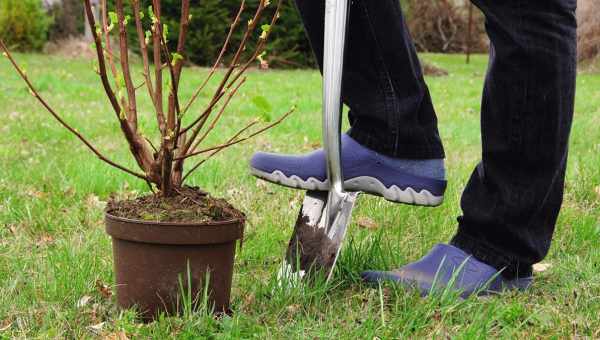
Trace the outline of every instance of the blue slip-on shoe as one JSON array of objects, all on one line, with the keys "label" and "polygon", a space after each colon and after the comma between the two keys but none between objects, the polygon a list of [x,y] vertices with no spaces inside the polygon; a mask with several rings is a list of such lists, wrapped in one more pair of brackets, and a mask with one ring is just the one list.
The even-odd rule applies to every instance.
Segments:
[{"label": "blue slip-on shoe", "polygon": [[[445,177],[443,159],[425,160],[405,160],[392,158],[373,151],[361,145],[345,133],[342,137],[342,159],[343,173],[345,181],[344,186],[347,191],[363,192],[381,196],[390,201],[394,202],[428,206],[437,206],[443,202],[443,197],[447,184]],[[293,188],[316,191],[327,191],[329,187],[326,170],[324,149],[320,149],[305,155],[288,155],[260,152],[256,153],[251,159],[250,170],[254,176],[271,182]]]},{"label": "blue slip-on shoe", "polygon": [[395,271],[369,271],[361,273],[362,279],[369,283],[377,283],[383,281],[390,281],[398,283],[404,286],[417,289],[424,297],[435,291],[439,292],[448,289],[459,293],[462,298],[466,298],[474,294],[481,295],[499,293],[508,290],[517,290],[521,291],[527,289],[533,281],[532,277],[509,280],[503,278],[498,270],[484,263],[477,260],[462,250],[453,246],[444,244],[438,244],[424,257],[418,261],[407,265]]}]

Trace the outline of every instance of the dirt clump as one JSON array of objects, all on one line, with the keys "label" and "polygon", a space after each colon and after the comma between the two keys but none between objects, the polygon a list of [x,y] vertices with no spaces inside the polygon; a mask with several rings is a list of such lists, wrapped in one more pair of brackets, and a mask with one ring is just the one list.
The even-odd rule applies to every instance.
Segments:
[{"label": "dirt clump", "polygon": [[288,250],[286,256],[289,264],[293,266],[295,271],[302,270],[308,272],[323,269],[328,269],[332,267],[334,263],[338,248],[336,243],[329,239],[325,232],[325,229],[312,226],[308,223],[308,217],[304,216],[300,216],[297,220],[293,236],[288,246]]}]

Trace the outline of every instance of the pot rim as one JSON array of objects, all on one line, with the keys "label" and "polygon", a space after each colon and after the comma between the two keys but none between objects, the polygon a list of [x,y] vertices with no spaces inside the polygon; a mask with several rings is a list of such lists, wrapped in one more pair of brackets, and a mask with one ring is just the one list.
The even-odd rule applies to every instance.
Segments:
[{"label": "pot rim", "polygon": [[132,219],[117,217],[109,213],[105,212],[105,220],[106,232],[111,236],[118,239],[137,242],[155,244],[186,245],[203,245],[228,243],[243,239],[244,229],[246,219],[242,218],[206,223],[157,222],[149,221],[141,221]]}]

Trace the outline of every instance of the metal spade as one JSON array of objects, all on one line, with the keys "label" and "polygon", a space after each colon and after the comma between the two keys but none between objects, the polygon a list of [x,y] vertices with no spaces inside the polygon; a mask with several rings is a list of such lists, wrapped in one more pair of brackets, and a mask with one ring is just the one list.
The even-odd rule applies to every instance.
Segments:
[{"label": "metal spade", "polygon": [[280,276],[301,278],[307,273],[320,272],[330,279],[342,246],[358,194],[344,192],[341,158],[341,128],[342,102],[341,98],[345,40],[348,12],[349,0],[326,0],[323,73],[323,144],[326,157],[329,192],[308,191],[305,196],[286,255],[286,258],[280,272]]}]

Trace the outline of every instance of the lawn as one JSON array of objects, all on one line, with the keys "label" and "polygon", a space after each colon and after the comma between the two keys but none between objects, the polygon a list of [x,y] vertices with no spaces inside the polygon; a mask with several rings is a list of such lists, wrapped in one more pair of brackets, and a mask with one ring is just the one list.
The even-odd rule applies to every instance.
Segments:
[{"label": "lawn", "polygon": [[[600,75],[580,74],[565,199],[552,249],[529,292],[463,300],[444,293],[423,299],[413,292],[389,285],[375,290],[361,284],[357,274],[366,269],[396,267],[420,257],[436,243],[449,241],[455,230],[461,191],[480,156],[479,110],[481,89],[488,57],[478,56],[467,66],[462,56],[424,55],[423,59],[449,70],[449,76],[428,79],[439,117],[441,134],[447,149],[449,188],[444,205],[435,209],[397,205],[372,197],[360,197],[354,220],[374,223],[353,223],[332,284],[278,289],[275,277],[302,199],[302,193],[257,181],[247,171],[248,160],[255,150],[290,152],[309,151],[320,143],[320,75],[313,70],[250,72],[248,81],[217,132],[209,139],[214,143],[224,140],[251,118],[261,114],[249,99],[257,95],[267,96],[276,116],[296,104],[297,111],[281,125],[250,142],[235,147],[210,161],[189,182],[228,200],[248,215],[245,241],[236,260],[231,316],[215,319],[200,312],[160,320],[147,325],[139,323],[133,311],[119,311],[110,293],[114,283],[110,238],[104,233],[102,207],[111,194],[127,198],[147,191],[146,184],[106,166],[88,152],[36,104],[5,59],[0,60],[0,338],[86,338],[90,337],[171,338],[369,338],[446,337],[463,338],[600,337],[600,98]],[[133,165],[90,61],[35,55],[17,55],[43,96],[77,128],[120,162]],[[188,98],[206,70],[195,68],[183,70],[182,98]],[[153,118],[148,114],[142,118],[142,130],[154,131]],[[147,100],[141,107],[150,108]]]}]

